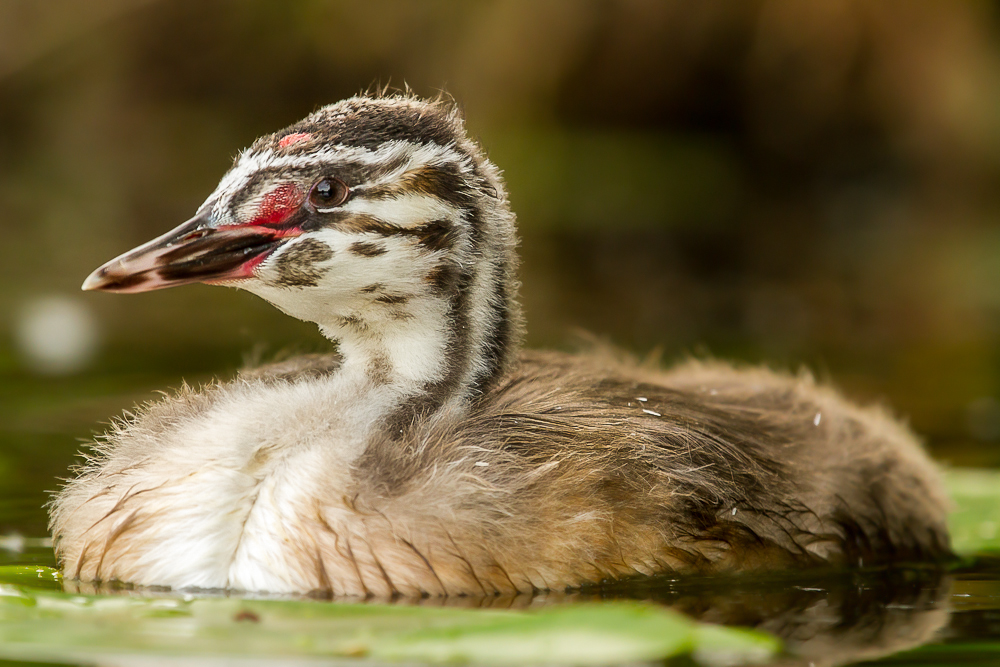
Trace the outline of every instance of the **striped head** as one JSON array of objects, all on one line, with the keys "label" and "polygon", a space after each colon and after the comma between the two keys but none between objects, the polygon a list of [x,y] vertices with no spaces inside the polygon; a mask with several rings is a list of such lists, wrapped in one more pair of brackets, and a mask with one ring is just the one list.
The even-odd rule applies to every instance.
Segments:
[{"label": "striped head", "polygon": [[286,129],[261,138],[245,150],[193,218],[164,235],[103,265],[88,278],[83,288],[117,292],[139,292],[196,282],[236,286],[257,294],[296,318],[318,323],[328,336],[337,340],[392,337],[392,331],[409,331],[411,336],[440,334],[447,346],[470,334],[469,347],[483,347],[473,365],[494,372],[504,364],[521,324],[516,297],[515,227],[499,172],[467,136],[461,116],[452,103],[403,96],[373,97],[359,96],[325,107]]}]

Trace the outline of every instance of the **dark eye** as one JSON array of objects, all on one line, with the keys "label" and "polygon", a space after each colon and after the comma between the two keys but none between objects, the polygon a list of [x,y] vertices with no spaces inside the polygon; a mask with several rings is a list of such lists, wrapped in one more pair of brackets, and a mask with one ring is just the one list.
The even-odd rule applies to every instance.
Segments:
[{"label": "dark eye", "polygon": [[325,209],[339,206],[347,200],[349,193],[349,189],[345,183],[339,179],[334,177],[325,177],[316,183],[313,187],[309,195],[309,201],[316,209]]}]

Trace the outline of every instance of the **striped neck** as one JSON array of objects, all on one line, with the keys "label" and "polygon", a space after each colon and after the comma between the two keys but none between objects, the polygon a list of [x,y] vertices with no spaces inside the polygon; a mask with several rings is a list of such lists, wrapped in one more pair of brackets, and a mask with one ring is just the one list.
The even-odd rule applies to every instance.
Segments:
[{"label": "striped neck", "polygon": [[[454,253],[419,271],[420,288],[403,293],[387,279],[362,288],[363,296],[352,301],[353,308],[339,310],[318,323],[323,334],[338,343],[344,360],[342,372],[372,388],[389,391],[399,400],[387,419],[393,424],[403,424],[441,409],[463,409],[489,389],[493,382],[508,369],[516,357],[523,328],[521,310],[517,300],[516,255],[514,251],[513,220],[505,201],[485,199],[462,212],[463,219],[454,221],[455,226],[470,231],[466,237],[455,241]],[[373,231],[361,229],[359,239],[347,246],[360,253],[393,252],[399,230],[381,230],[383,237],[372,241]],[[443,221],[430,221],[412,228],[418,233],[433,234]]]}]

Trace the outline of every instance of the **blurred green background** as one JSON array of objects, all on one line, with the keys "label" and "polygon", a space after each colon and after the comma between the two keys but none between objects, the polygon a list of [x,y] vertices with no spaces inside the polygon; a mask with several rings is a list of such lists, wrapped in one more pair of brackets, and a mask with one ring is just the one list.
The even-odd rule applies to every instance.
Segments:
[{"label": "blurred green background", "polygon": [[464,107],[470,128],[505,174],[523,237],[523,289],[531,346],[565,347],[579,328],[643,354],[657,348],[668,361],[693,352],[814,371],[860,400],[887,402],[925,437],[937,459],[960,465],[1000,466],[1000,5],[965,1],[638,0],[278,2],[258,0],[0,0],[0,227],[3,233],[0,303],[0,531],[43,534],[45,490],[54,488],[81,444],[111,416],[185,378],[193,384],[287,350],[327,349],[312,326],[293,321],[248,294],[200,285],[129,297],[78,292],[82,279],[102,262],[174,226],[194,213],[242,147],[323,105],[376,85],[410,86],[419,94],[451,93]]}]

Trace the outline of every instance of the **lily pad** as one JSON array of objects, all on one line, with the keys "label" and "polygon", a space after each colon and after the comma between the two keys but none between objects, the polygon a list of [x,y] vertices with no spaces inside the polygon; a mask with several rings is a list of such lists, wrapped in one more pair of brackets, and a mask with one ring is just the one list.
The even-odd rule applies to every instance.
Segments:
[{"label": "lily pad", "polygon": [[50,590],[62,590],[62,575],[58,570],[46,566],[26,565],[5,565],[0,567],[0,584],[11,584]]},{"label": "lily pad", "polygon": [[472,662],[482,664],[509,664],[562,663],[586,665],[657,659],[691,651],[696,643],[695,624],[679,615],[647,605],[589,604],[529,613],[499,615],[484,624],[473,627],[460,625],[419,630],[396,634],[373,644],[370,655],[389,660],[418,660],[426,662]]},{"label": "lily pad", "polygon": [[267,657],[279,658],[370,657],[381,661],[462,662],[503,665],[548,664],[592,665],[661,659],[686,653],[719,664],[711,658],[723,650],[725,664],[755,662],[772,656],[780,649],[777,641],[761,633],[701,625],[667,609],[650,604],[623,602],[555,606],[536,611],[503,611],[301,601],[216,598],[194,599],[73,595],[5,584],[0,587],[0,658],[40,660],[85,661],[108,655]]}]

